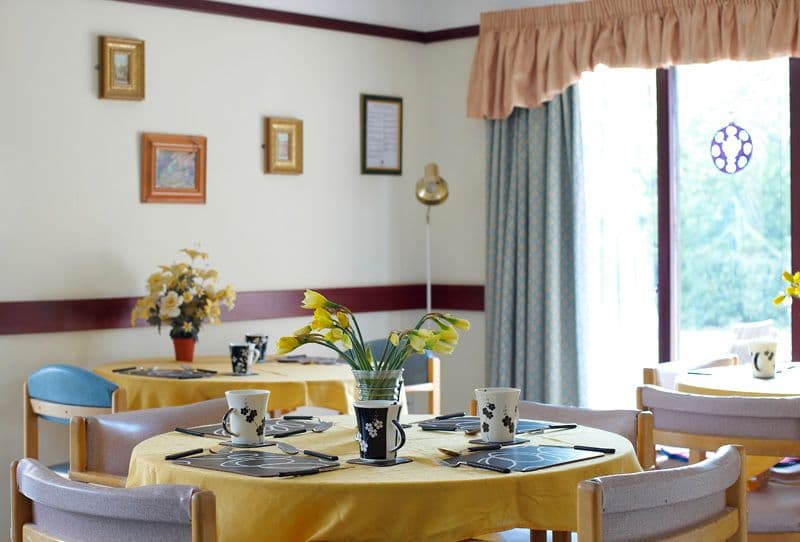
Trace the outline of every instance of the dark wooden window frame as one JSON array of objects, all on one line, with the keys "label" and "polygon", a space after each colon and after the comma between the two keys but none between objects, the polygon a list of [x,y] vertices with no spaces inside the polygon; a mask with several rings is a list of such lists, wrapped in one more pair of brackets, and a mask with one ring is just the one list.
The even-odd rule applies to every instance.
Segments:
[{"label": "dark wooden window frame", "polygon": [[[658,267],[659,361],[664,362],[676,359],[677,352],[679,281],[680,266],[677,251],[679,235],[678,222],[677,127],[676,68],[656,69],[657,100],[657,130],[658,160],[657,173],[658,215]],[[800,269],[800,58],[789,58],[790,108],[790,195],[790,211],[791,261],[793,270]],[[791,331],[793,360],[800,360],[800,303],[793,303],[792,308]]]}]

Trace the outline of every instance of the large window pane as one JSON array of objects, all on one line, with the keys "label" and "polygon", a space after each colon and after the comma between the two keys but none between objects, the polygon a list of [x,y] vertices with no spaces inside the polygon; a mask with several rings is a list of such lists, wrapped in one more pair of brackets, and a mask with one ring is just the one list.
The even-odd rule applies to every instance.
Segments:
[{"label": "large window pane", "polygon": [[[734,341],[733,328],[740,323],[772,319],[780,332],[779,358],[789,358],[789,312],[774,307],[771,301],[781,288],[780,273],[790,264],[789,175],[789,87],[787,58],[760,62],[723,62],[676,67],[679,154],[678,173],[680,281],[680,315],[679,350],[681,359],[703,359],[731,350]],[[753,144],[750,160],[742,170],[733,174],[722,173],[716,165],[734,170],[718,155],[719,165],[711,159],[712,139],[717,131],[732,122],[747,131],[740,139]],[[725,149],[732,155],[738,149],[732,140]]]},{"label": "large window pane", "polygon": [[580,92],[585,183],[585,242],[582,246],[585,257],[585,284],[578,285],[586,302],[587,319],[583,345],[586,356],[587,405],[597,408],[629,407],[635,405],[635,387],[641,383],[642,367],[656,363],[658,359],[657,263],[657,224],[656,176],[657,157],[655,73],[651,70],[598,68],[594,72],[584,74],[579,84]]}]

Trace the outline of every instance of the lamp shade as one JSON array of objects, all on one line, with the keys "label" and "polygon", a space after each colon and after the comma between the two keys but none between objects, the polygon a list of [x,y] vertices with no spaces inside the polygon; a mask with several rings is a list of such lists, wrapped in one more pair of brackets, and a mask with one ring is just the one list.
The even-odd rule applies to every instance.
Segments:
[{"label": "lamp shade", "polygon": [[441,204],[448,198],[448,187],[446,182],[438,173],[438,166],[435,164],[429,164],[425,166],[425,175],[417,182],[415,190],[417,199],[422,203],[429,206]]}]

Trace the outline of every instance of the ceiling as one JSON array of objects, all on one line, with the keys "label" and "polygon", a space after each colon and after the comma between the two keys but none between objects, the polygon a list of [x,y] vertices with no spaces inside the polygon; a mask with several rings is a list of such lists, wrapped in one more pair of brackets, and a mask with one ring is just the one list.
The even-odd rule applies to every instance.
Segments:
[{"label": "ceiling", "polygon": [[388,26],[421,31],[430,31],[478,24],[480,13],[485,12],[570,2],[578,0],[334,0],[222,0],[227,3],[244,5],[319,16]]}]

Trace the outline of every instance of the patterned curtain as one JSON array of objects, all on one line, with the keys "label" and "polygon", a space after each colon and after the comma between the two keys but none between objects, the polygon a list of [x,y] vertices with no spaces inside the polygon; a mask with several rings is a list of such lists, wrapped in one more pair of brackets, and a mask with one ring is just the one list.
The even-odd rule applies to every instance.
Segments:
[{"label": "patterned curtain", "polygon": [[487,326],[487,379],[491,386],[512,386],[522,388],[522,398],[550,403],[579,405],[582,397],[580,337],[582,330],[579,299],[582,227],[582,183],[577,89],[573,86],[541,108],[533,109],[516,108],[508,119],[488,121],[487,199],[488,204],[486,312]]}]

